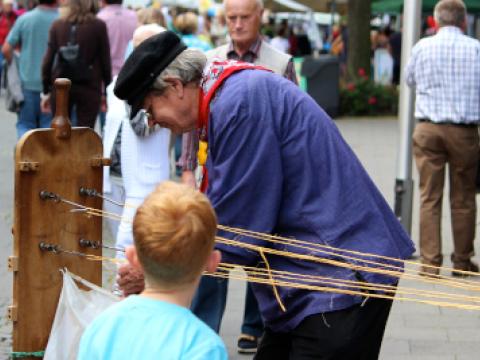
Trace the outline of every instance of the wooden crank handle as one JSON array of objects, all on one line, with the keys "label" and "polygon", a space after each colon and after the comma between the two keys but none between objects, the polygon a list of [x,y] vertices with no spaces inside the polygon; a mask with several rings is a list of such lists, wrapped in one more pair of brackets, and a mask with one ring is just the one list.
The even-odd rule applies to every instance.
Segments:
[{"label": "wooden crank handle", "polygon": [[51,127],[55,129],[55,137],[62,139],[66,139],[70,138],[71,134],[71,125],[68,112],[69,95],[69,91],[71,86],[71,80],[64,78],[57,78],[54,83],[55,91],[55,104],[56,102],[55,114],[53,118],[51,123]]}]

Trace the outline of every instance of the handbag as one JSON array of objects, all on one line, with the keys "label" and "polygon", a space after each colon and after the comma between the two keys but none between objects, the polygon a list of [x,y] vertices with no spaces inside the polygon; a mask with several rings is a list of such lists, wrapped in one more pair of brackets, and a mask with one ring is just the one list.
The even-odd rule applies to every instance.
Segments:
[{"label": "handbag", "polygon": [[70,28],[70,34],[68,44],[60,47],[59,47],[54,65],[54,67],[57,71],[58,77],[62,77],[70,79],[74,83],[80,84],[89,82],[93,76],[93,64],[88,65],[82,56],[79,45],[76,41],[76,34],[77,26],[73,23]]},{"label": "handbag", "polygon": [[18,113],[24,101],[24,97],[21,84],[20,76],[18,68],[18,56],[14,55],[9,65],[4,59],[2,66],[3,66],[3,70],[1,74],[2,78],[0,87],[5,87],[5,103],[7,111]]}]

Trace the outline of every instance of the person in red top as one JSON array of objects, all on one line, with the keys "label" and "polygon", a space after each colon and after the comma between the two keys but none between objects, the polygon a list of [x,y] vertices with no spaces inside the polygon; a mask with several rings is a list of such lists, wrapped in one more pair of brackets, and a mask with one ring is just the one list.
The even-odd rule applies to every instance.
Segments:
[{"label": "person in red top", "polygon": [[[4,0],[1,2],[0,21],[0,47],[3,45],[17,17],[13,9],[13,0]],[[3,55],[0,51],[0,74],[1,74],[3,62]]]}]

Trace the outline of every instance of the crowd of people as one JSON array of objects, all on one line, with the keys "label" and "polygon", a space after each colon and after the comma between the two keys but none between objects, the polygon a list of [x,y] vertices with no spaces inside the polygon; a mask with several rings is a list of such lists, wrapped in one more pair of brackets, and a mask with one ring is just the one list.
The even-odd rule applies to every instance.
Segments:
[{"label": "crowd of people", "polygon": [[[109,221],[110,230],[128,263],[118,267],[117,291],[128,298],[99,317],[83,335],[79,358],[157,358],[167,354],[172,358],[224,359],[228,357],[218,334],[226,304],[228,280],[201,276],[204,269],[214,272],[220,260],[245,266],[266,267],[305,274],[331,276],[344,281],[355,279],[396,288],[398,279],[392,276],[265,254],[221,244],[214,245],[217,223],[263,233],[301,239],[314,245],[327,245],[383,257],[409,258],[414,251],[413,243],[328,115],[304,92],[298,88],[293,56],[306,51],[301,36],[293,36],[287,22],[263,24],[263,0],[224,0],[221,12],[201,16],[191,11],[154,7],[133,10],[122,7],[122,0],[106,0],[100,6],[96,0],[39,0],[39,5],[25,12],[15,10],[11,0],[4,0],[0,17],[0,37],[7,75],[7,91],[15,95],[18,139],[31,129],[50,126],[55,99],[52,83],[60,76],[72,79],[69,111],[74,125],[93,128],[98,120],[103,137],[104,155],[112,160],[104,172],[104,195],[110,199],[104,206],[109,213],[122,214],[122,222]],[[466,10],[461,0],[441,0],[434,13],[441,30],[430,40],[419,43],[407,68],[407,82],[419,92],[416,115],[422,123],[413,137],[422,190],[421,253],[427,275],[436,276],[431,266],[441,265],[438,232],[439,205],[443,191],[443,171],[447,159],[453,170],[452,210],[455,234],[454,269],[479,272],[472,260],[475,210],[473,176],[478,155],[479,43],[461,36]],[[249,283],[246,290],[244,315],[238,339],[238,352],[256,354],[256,359],[377,359],[392,300],[281,288],[275,294],[270,286]],[[444,37],[461,44],[468,75],[468,101],[456,100],[454,91],[448,100],[465,105],[456,113],[442,108],[445,98],[423,99],[433,77],[425,63],[438,60],[431,55],[448,51],[430,49],[445,45]],[[399,56],[399,36],[382,30],[376,35],[373,50]],[[348,32],[341,26],[332,30],[329,51],[345,57]],[[243,236],[234,239],[255,246],[267,246],[264,241]],[[392,62],[394,81],[401,81],[399,59]],[[437,144],[440,138],[444,147],[430,151],[431,142]],[[452,74],[452,85],[466,76]],[[460,141],[448,142],[454,131]],[[134,344],[127,339],[142,333]],[[17,80],[9,73],[18,70]],[[172,178],[184,184],[169,183]]]},{"label": "crowd of people", "polygon": [[[6,67],[13,66],[18,74],[18,81],[12,76],[3,80],[9,94],[14,93],[16,102],[12,108],[18,113],[17,132],[18,139],[28,130],[40,127],[48,127],[51,120],[51,110],[55,100],[51,91],[53,80],[58,77],[69,77],[72,81],[72,94],[69,108],[73,125],[93,127],[98,119],[102,131],[105,125],[106,105],[106,89],[132,50],[131,42],[134,29],[141,25],[155,24],[171,30],[182,36],[182,40],[190,47],[206,51],[228,43],[230,39],[224,8],[199,14],[189,9],[173,7],[152,6],[132,9],[121,6],[122,0],[39,0],[38,4],[12,0],[3,0],[0,4],[0,44],[2,48],[0,56],[0,67],[5,62]],[[262,37],[280,52],[299,55],[298,45],[285,21],[278,25],[260,22]],[[61,54],[73,50],[71,46],[78,46],[78,63],[67,64]]]}]

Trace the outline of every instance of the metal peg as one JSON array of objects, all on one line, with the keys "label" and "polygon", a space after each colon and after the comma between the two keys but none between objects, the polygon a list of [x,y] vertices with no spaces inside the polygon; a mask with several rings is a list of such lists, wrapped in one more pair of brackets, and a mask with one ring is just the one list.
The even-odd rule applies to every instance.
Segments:
[{"label": "metal peg", "polygon": [[41,251],[46,251],[55,253],[59,253],[60,251],[59,247],[58,245],[50,244],[42,242],[38,244]]}]

